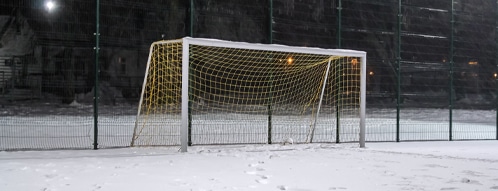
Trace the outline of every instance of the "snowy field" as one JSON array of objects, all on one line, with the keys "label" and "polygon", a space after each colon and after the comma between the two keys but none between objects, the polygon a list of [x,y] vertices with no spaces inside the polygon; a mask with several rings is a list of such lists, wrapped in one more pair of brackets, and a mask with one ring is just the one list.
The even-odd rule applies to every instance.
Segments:
[{"label": "snowy field", "polygon": [[[302,144],[286,145],[278,144],[200,145],[189,147],[187,153],[179,153],[179,146],[163,147],[143,147],[91,150],[93,133],[93,118],[84,110],[84,114],[70,113],[66,115],[56,115],[10,114],[0,117],[0,148],[16,149],[83,148],[88,150],[69,150],[0,152],[0,191],[21,191],[26,190],[59,191],[71,190],[92,191],[178,190],[182,191],[235,190],[288,190],[301,191],[342,190],[365,191],[438,190],[487,191],[498,190],[498,141],[463,141],[459,142],[439,141],[435,142],[367,143],[367,148],[359,149],[357,143],[331,144]],[[403,109],[401,115],[400,139],[404,141],[413,140],[447,140],[449,136],[447,109]],[[496,139],[496,110],[454,110],[453,134],[455,139]],[[265,123],[259,129],[256,122],[238,120],[247,131],[237,135],[225,132],[232,129],[225,129],[226,120],[214,121],[212,114],[209,119],[198,119],[194,123],[201,123],[204,131],[193,135],[194,143],[213,144],[222,139],[224,143],[235,143],[246,138],[250,141],[267,142]],[[129,146],[136,117],[126,112],[120,115],[103,115],[99,117],[99,147]],[[367,141],[394,141],[396,120],[394,109],[377,109],[367,112]],[[356,122],[352,122],[354,127],[348,132],[342,129],[341,142],[348,138],[356,142],[358,134]],[[178,127],[166,132],[162,127],[159,132],[153,131],[153,135],[162,134],[170,136],[173,144],[178,145]],[[335,128],[318,127],[317,132],[323,135],[323,139],[334,140]],[[299,143],[306,132],[306,126],[292,137]],[[321,115],[320,123],[334,124],[334,120]],[[276,135],[275,142],[290,135],[281,134],[280,138]],[[66,113],[67,107],[56,112]],[[217,117],[232,118],[231,114]],[[211,139],[203,139],[205,134]]]},{"label": "snowy field", "polygon": [[48,191],[78,190],[85,191],[130,191],[141,190],[154,191],[177,190],[181,191],[234,190],[283,190],[306,191],[339,190],[367,191],[436,190],[489,191],[498,190],[498,141],[472,141],[450,142],[367,143],[367,148],[359,149],[356,144],[240,145],[218,146],[192,146],[187,153],[178,153],[178,147],[159,147],[87,150],[31,151],[0,152],[0,190],[5,191],[37,190]]}]

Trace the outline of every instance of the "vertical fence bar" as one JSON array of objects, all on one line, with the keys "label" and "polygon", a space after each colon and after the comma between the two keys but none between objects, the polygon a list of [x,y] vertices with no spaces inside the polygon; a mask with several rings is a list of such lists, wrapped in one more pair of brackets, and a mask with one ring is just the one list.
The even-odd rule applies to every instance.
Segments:
[{"label": "vertical fence bar", "polygon": [[[272,95],[273,87],[273,70],[270,75],[270,87],[268,104],[267,108],[268,112],[268,140],[267,139],[268,144],[272,144],[272,111],[273,93]],[[273,0],[269,0],[269,27],[268,31],[269,39],[269,44],[273,44]],[[273,57],[271,57],[271,61],[273,64]]]},{"label": "vertical fence bar", "polygon": [[[187,144],[188,146],[192,146],[192,115],[191,111],[192,105],[192,100],[190,96],[191,88],[190,86],[187,86],[188,90],[186,95],[188,99],[187,101],[188,103],[188,126],[187,135],[188,133],[187,140]],[[190,0],[190,37],[194,37],[193,26],[194,28],[194,23],[195,9],[194,0]],[[187,49],[187,53],[189,53],[189,46],[188,42],[186,45],[184,42],[183,47],[182,58],[186,57],[188,58],[186,63],[182,63],[182,68],[184,64],[187,64],[189,69],[190,69],[188,54],[185,54],[185,49]],[[188,70],[188,77],[187,81],[191,79],[192,79],[193,76],[190,70]],[[182,148],[182,152],[187,152],[185,147],[185,151]],[[187,47],[184,46],[187,45]],[[184,83],[183,81],[182,84]]]},{"label": "vertical fence bar", "polygon": [[98,95],[99,89],[99,35],[100,37],[99,29],[100,5],[100,1],[96,0],[96,31],[95,36],[96,40],[95,53],[95,69],[94,67],[95,72],[95,76],[94,97],[94,127],[94,138],[93,149],[97,150],[98,148],[98,107],[99,93]]},{"label": "vertical fence bar", "polygon": [[[336,139],[336,143],[340,143],[340,105],[339,107],[340,101],[340,92],[341,94],[340,87],[340,80],[341,72],[336,69],[334,74],[339,76],[335,77],[336,85],[337,83],[338,87],[336,91]],[[342,45],[341,43],[342,33],[342,0],[338,0],[338,4],[337,11],[338,9],[337,22],[337,48],[341,49]],[[340,67],[342,63],[340,61],[338,67]]]},{"label": "vertical fence bar", "polygon": [[269,44],[272,44],[273,42],[273,0],[269,0],[269,27],[268,31],[269,39]]},{"label": "vertical fence bar", "polygon": [[0,71],[0,72],[2,75],[0,87],[2,91],[0,93],[3,98],[4,95],[4,93],[6,90],[5,91],[6,87],[5,83],[6,85],[5,71]]},{"label": "vertical fence bar", "polygon": [[189,33],[190,37],[194,37],[193,31],[194,23],[194,7],[195,9],[194,4],[194,0],[190,0],[190,9],[189,7],[190,15],[189,22],[190,28]]},{"label": "vertical fence bar", "polygon": [[342,25],[342,0],[338,0],[338,4],[337,11],[338,9],[337,22],[337,48],[339,48],[340,49],[342,44],[341,43],[342,33],[341,35]]},{"label": "vertical fence bar", "polygon": [[[496,48],[495,46],[496,56],[495,60],[496,64],[496,74],[498,75],[498,2],[497,0],[496,9],[496,15],[495,34]],[[498,140],[498,98],[495,100],[496,104],[496,120],[495,124],[496,130],[496,140]],[[496,91],[496,95],[498,95],[498,76],[495,79]]]},{"label": "vertical fence bar", "polygon": [[[16,86],[17,76],[16,77],[17,72],[16,65],[15,61],[13,57],[12,56],[10,61],[11,63],[11,81],[10,86],[11,84],[11,90],[14,90]],[[10,97],[10,100],[14,100],[14,94],[11,93],[9,97]]]},{"label": "vertical fence bar", "polygon": [[401,54],[400,56],[401,48],[401,30],[402,12],[401,8],[402,8],[401,4],[401,0],[398,0],[398,5],[397,26],[397,42],[396,57],[397,69],[396,67],[397,75],[397,84],[396,93],[397,97],[396,108],[396,142],[400,142],[400,109],[401,89]]},{"label": "vertical fence bar", "polygon": [[449,73],[450,77],[449,88],[449,117],[449,140],[452,141],[453,139],[453,122],[452,124],[453,117],[454,87],[454,75],[453,77],[454,71],[454,21],[455,23],[454,16],[454,0],[451,0],[451,17],[450,42],[450,53],[449,58],[450,56],[450,69]]}]

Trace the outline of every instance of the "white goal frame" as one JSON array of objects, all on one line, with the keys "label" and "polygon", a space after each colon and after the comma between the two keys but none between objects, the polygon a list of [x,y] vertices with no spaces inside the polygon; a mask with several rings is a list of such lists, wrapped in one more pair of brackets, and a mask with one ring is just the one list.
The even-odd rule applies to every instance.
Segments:
[{"label": "white goal frame", "polygon": [[[366,97],[366,52],[353,50],[339,49],[327,49],[303,47],[293,47],[284,45],[270,44],[262,44],[227,41],[214,39],[196,38],[187,37],[177,40],[163,41],[155,42],[151,47],[151,53],[154,45],[159,44],[164,44],[174,42],[182,42],[182,70],[181,101],[181,125],[180,134],[181,152],[186,152],[188,145],[189,112],[189,55],[189,49],[190,45],[195,45],[215,47],[231,48],[257,50],[272,51],[295,53],[341,56],[350,57],[357,57],[361,58],[360,81],[360,108],[359,112],[360,122],[359,143],[361,148],[365,147],[365,119]],[[146,75],[147,75],[150,59],[147,64]],[[142,99],[141,97],[140,104],[141,106]],[[146,81],[144,81],[144,89]]]}]

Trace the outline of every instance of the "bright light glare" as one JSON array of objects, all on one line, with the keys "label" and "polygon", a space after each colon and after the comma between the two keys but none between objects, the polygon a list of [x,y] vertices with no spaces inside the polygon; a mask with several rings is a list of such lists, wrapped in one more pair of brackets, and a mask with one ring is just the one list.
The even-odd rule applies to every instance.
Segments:
[{"label": "bright light glare", "polygon": [[52,11],[54,9],[55,5],[56,4],[52,1],[47,1],[45,5],[48,10],[48,11]]},{"label": "bright light glare", "polygon": [[293,64],[294,59],[291,57],[290,56],[287,60],[287,64],[289,65]]},{"label": "bright light glare", "polygon": [[351,62],[353,66],[356,66],[358,62],[358,60],[356,59],[352,59]]}]

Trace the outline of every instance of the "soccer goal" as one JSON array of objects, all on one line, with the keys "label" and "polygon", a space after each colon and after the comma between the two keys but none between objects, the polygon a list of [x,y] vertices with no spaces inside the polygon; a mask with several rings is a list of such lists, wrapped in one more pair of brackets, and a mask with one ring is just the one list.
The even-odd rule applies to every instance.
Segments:
[{"label": "soccer goal", "polygon": [[248,43],[186,37],[181,39],[155,42],[151,45],[131,146],[181,145],[181,150],[186,151],[188,145],[208,144],[295,143],[328,142],[358,142],[364,147],[365,130],[366,53],[362,51],[335,49],[325,49]]}]

